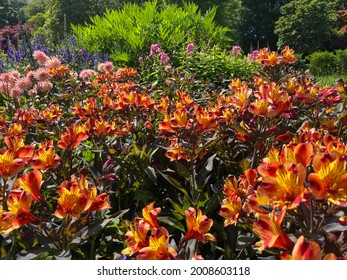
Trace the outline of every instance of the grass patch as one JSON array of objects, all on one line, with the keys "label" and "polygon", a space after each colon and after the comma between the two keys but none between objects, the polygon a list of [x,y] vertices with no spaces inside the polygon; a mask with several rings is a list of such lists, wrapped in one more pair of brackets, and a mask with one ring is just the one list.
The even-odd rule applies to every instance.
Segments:
[{"label": "grass patch", "polygon": [[336,80],[339,79],[347,80],[347,76],[346,74],[344,75],[336,75],[318,76],[316,78],[317,82],[319,86],[332,85],[336,85]]}]

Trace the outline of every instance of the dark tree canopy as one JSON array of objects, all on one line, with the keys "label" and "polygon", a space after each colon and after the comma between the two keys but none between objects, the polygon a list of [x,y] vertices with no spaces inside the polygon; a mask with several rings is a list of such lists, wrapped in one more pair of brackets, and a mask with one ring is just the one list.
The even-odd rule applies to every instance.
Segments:
[{"label": "dark tree canopy", "polygon": [[336,9],[341,3],[338,1],[312,0],[293,0],[282,7],[283,14],[276,23],[275,34],[279,36],[278,47],[282,47],[285,45],[289,45],[294,48],[297,52],[301,52],[307,54],[320,50],[325,50],[330,46],[337,32],[336,24],[337,22],[337,16]]}]

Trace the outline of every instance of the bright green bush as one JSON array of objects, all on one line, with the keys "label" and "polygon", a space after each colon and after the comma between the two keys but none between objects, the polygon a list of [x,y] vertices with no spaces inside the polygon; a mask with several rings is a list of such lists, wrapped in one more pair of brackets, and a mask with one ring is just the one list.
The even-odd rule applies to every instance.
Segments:
[{"label": "bright green bush", "polygon": [[315,52],[309,55],[307,58],[309,62],[310,71],[311,71],[313,75],[327,75],[329,74],[336,73],[336,69],[337,65],[335,55],[331,52],[325,51],[323,52]]},{"label": "bright green bush", "polygon": [[214,19],[216,12],[216,8],[213,8],[203,15],[198,9],[198,6],[192,3],[184,4],[182,8],[177,5],[159,5],[157,0],[151,2],[147,2],[142,6],[130,3],[124,4],[121,10],[107,10],[103,17],[97,16],[90,19],[92,23],[85,26],[77,25],[72,27],[74,33],[80,46],[90,51],[110,54],[113,61],[119,65],[136,65],[139,56],[146,55],[152,43],[159,43],[161,47],[171,53],[173,53],[188,43],[203,44],[226,46],[229,40],[226,35],[227,28],[218,26],[214,23]]}]

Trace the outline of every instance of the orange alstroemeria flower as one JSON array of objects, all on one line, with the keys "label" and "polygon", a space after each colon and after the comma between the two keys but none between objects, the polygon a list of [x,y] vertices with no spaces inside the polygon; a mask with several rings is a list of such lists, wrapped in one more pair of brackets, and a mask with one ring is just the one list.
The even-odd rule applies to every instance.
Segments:
[{"label": "orange alstroemeria flower", "polygon": [[12,226],[12,222],[15,217],[15,215],[9,212],[4,211],[2,205],[0,205],[0,234],[7,234],[11,232],[14,228]]},{"label": "orange alstroemeria flower", "polygon": [[47,108],[41,112],[40,111],[39,118],[40,119],[51,122],[54,121],[59,120],[61,117],[63,113],[63,110],[59,108],[59,106],[55,104]]},{"label": "orange alstroemeria flower", "polygon": [[173,116],[170,121],[171,123],[171,127],[174,129],[187,128],[190,124],[190,122],[188,116],[188,112],[186,108],[184,107],[177,109],[173,112]]},{"label": "orange alstroemeria flower", "polygon": [[194,100],[191,96],[186,93],[182,93],[181,91],[177,90],[176,93],[178,97],[178,102],[176,102],[176,109],[183,108],[183,107],[189,109],[189,108],[193,108],[195,104]]},{"label": "orange alstroemeria flower", "polygon": [[61,140],[58,141],[58,147],[62,149],[72,150],[73,149],[78,146],[81,142],[85,140],[89,137],[88,133],[89,129],[86,124],[77,124],[71,126],[67,128],[68,133],[63,133],[61,137]]},{"label": "orange alstroemeria flower", "polygon": [[219,213],[219,215],[225,218],[224,225],[225,227],[229,225],[236,225],[240,216],[241,212],[242,204],[241,198],[235,195],[235,194],[229,196],[222,201],[221,209]]},{"label": "orange alstroemeria flower", "polygon": [[34,152],[35,144],[27,145],[24,144],[24,140],[21,138],[17,136],[12,137],[6,136],[5,135],[4,140],[8,148],[14,152],[14,157],[22,159],[26,162],[32,157]]},{"label": "orange alstroemeria flower", "polygon": [[56,168],[60,163],[60,157],[55,153],[55,149],[52,140],[49,141],[45,143],[40,143],[38,149],[35,153],[30,162],[31,167],[35,169],[40,169],[44,171],[50,168]]},{"label": "orange alstroemeria flower", "polygon": [[15,155],[13,150],[9,149],[0,154],[0,177],[9,177],[23,170],[25,166],[23,159],[19,158],[15,158]]},{"label": "orange alstroemeria flower", "polygon": [[297,207],[304,198],[306,190],[304,184],[306,176],[306,169],[301,163],[297,164],[286,162],[285,164],[281,164],[277,167],[274,175],[270,176],[263,173],[261,169],[258,170],[260,175],[262,175],[261,180],[261,184],[258,188],[258,191],[261,191],[263,195],[267,196],[269,200],[271,200],[273,205],[279,207],[288,206],[289,209]]},{"label": "orange alstroemeria flower", "polygon": [[149,246],[141,249],[138,254],[137,259],[142,260],[172,260],[176,258],[177,254],[176,250],[172,247],[169,247],[169,235],[167,231],[164,227],[160,227],[162,228],[153,229],[151,235],[149,239]]},{"label": "orange alstroemeria flower", "polygon": [[196,105],[194,111],[198,124],[199,124],[199,128],[198,128],[200,132],[213,129],[216,127],[217,127],[217,123],[215,115],[211,112],[207,110],[207,109],[200,106]]},{"label": "orange alstroemeria flower", "polygon": [[97,196],[97,190],[95,186],[89,184],[85,177],[81,176],[80,179],[73,175],[70,182],[64,181],[59,187],[57,191],[59,195],[57,208],[55,212],[55,216],[59,218],[63,218],[68,215],[72,216],[74,218],[78,218],[80,214],[87,211],[89,212],[109,208],[109,199],[105,192]]},{"label": "orange alstroemeria flower", "polygon": [[306,240],[304,236],[300,236],[295,245],[292,252],[292,258],[295,260],[321,260],[322,256],[320,246],[315,242]]},{"label": "orange alstroemeria flower", "polygon": [[45,200],[44,199],[40,191],[42,182],[42,175],[40,171],[36,170],[35,170],[25,174],[21,175],[15,182],[14,184],[14,188],[20,188],[28,192],[29,192],[32,197],[33,200],[37,202],[41,202]]},{"label": "orange alstroemeria flower", "polygon": [[174,141],[173,141],[170,146],[171,149],[166,151],[165,156],[171,160],[169,161],[175,161],[183,159],[189,162],[190,158],[184,151],[184,150],[180,144]]},{"label": "orange alstroemeria flower", "polygon": [[12,221],[12,228],[15,229],[20,227],[23,225],[37,221],[37,217],[36,217],[30,212],[30,208],[32,203],[32,198],[29,192],[28,192],[21,190],[12,190],[9,194],[7,198],[7,206],[10,213],[14,215],[14,217]]},{"label": "orange alstroemeria flower", "polygon": [[18,123],[11,123],[8,128],[6,135],[7,136],[23,136],[27,134],[27,131],[23,129],[22,124]]},{"label": "orange alstroemeria flower", "polygon": [[123,255],[130,255],[130,256],[136,253],[141,249],[149,246],[149,242],[147,238],[148,231],[150,230],[150,225],[147,223],[142,219],[135,219],[134,224],[134,225],[130,224],[130,231],[128,231],[125,235],[125,240],[127,247],[120,253]]},{"label": "orange alstroemeria flower", "polygon": [[75,114],[79,115],[82,118],[88,118],[95,115],[96,113],[96,105],[97,101],[96,98],[87,98],[84,104],[82,105],[78,102],[76,102],[74,107],[73,108],[72,112]]},{"label": "orange alstroemeria flower", "polygon": [[209,231],[213,224],[213,220],[208,218],[206,215],[202,215],[202,211],[199,208],[197,214],[194,208],[190,207],[189,209],[185,211],[186,217],[186,221],[188,230],[184,237],[183,237],[182,241],[186,241],[192,239],[196,239],[202,242],[202,243],[206,243],[206,241],[215,241],[215,237],[210,233],[206,233]]},{"label": "orange alstroemeria flower", "polygon": [[150,225],[150,228],[159,228],[160,226],[158,220],[158,215],[160,214],[161,210],[159,207],[155,208],[154,207],[155,202],[153,202],[148,205],[145,206],[142,211],[143,220]]},{"label": "orange alstroemeria flower", "polygon": [[276,215],[274,210],[269,214],[256,214],[256,219],[253,225],[253,230],[256,235],[262,240],[255,245],[260,247],[259,248],[260,251],[264,250],[267,248],[278,248],[286,250],[290,250],[293,248],[294,244],[290,239],[286,233],[282,230],[281,225],[284,218],[286,212],[286,208],[283,208],[278,216]]},{"label": "orange alstroemeria flower", "polygon": [[87,197],[85,189],[81,188],[78,183],[72,182],[64,181],[57,190],[59,197],[57,201],[58,205],[55,212],[55,216],[61,219],[69,215],[72,217],[77,219],[81,213],[86,211],[90,208],[92,204],[92,200]]},{"label": "orange alstroemeria flower", "polygon": [[281,52],[281,53],[283,57],[283,61],[288,64],[294,64],[297,60],[297,59],[294,55],[294,50],[289,48],[289,46],[285,46],[285,47]]},{"label": "orange alstroemeria flower", "polygon": [[308,187],[311,192],[316,199],[324,200],[329,201],[333,203],[339,205],[344,205],[347,201],[347,156],[341,156],[337,157],[329,153],[317,153],[313,159],[312,163],[315,173],[311,173],[308,177],[309,187]]}]

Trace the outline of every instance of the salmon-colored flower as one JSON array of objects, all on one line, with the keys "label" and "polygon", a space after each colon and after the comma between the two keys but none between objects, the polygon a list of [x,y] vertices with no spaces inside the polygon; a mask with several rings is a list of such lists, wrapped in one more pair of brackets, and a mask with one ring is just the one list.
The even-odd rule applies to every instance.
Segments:
[{"label": "salmon-colored flower", "polygon": [[177,255],[176,251],[173,247],[169,247],[169,235],[167,231],[164,227],[152,229],[152,233],[149,239],[149,246],[143,248],[139,250],[138,254],[137,259],[144,260],[170,260],[174,259]]},{"label": "salmon-colored flower", "polygon": [[55,153],[55,149],[52,140],[49,141],[45,143],[40,143],[38,149],[35,153],[30,162],[31,167],[35,169],[47,170],[49,168],[56,168],[60,163],[60,157]]},{"label": "salmon-colored flower", "polygon": [[336,158],[333,154],[327,153],[317,153],[314,157],[312,163],[315,173],[309,174],[308,179],[309,185],[309,189],[315,198],[329,201],[335,204],[340,205],[347,203],[347,178],[346,165],[347,160],[346,156],[340,156]]},{"label": "salmon-colored flower", "polygon": [[260,251],[264,250],[267,248],[278,248],[286,250],[290,250],[293,248],[294,244],[290,239],[286,233],[282,230],[281,225],[283,221],[286,212],[286,208],[283,208],[278,216],[276,215],[274,210],[269,214],[260,214],[256,215],[256,220],[253,224],[253,231],[260,237],[261,241],[256,244],[259,248]]},{"label": "salmon-colored flower", "polygon": [[58,146],[62,149],[72,150],[73,149],[78,146],[81,142],[87,139],[88,139],[89,135],[88,136],[89,129],[86,124],[77,124],[71,126],[67,128],[68,133],[63,133],[61,137],[61,140],[58,141]]},{"label": "salmon-colored flower", "polygon": [[281,53],[283,57],[283,61],[288,64],[294,64],[297,60],[295,56],[294,55],[294,50],[289,48],[289,46],[285,46],[285,47],[281,52]]},{"label": "salmon-colored flower", "polygon": [[20,188],[28,192],[31,196],[34,201],[38,202],[42,202],[44,199],[40,191],[42,182],[42,175],[40,171],[36,170],[35,170],[25,174],[21,175],[15,182],[14,184],[14,188]]},{"label": "salmon-colored flower", "polygon": [[204,216],[199,208],[197,214],[194,208],[190,207],[189,209],[185,211],[186,217],[186,221],[188,230],[184,237],[183,237],[182,241],[186,241],[192,239],[196,239],[204,243],[207,241],[215,241],[215,237],[210,233],[206,233],[209,231],[213,224],[213,220],[208,218],[205,214]]}]

